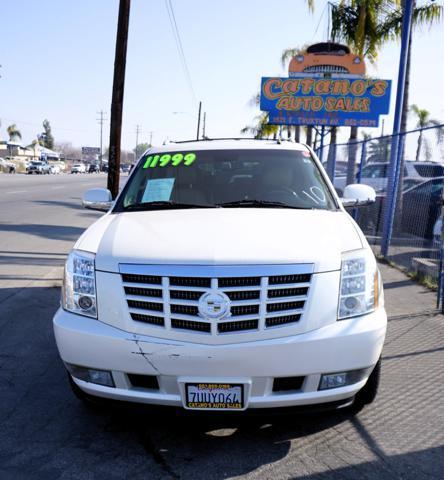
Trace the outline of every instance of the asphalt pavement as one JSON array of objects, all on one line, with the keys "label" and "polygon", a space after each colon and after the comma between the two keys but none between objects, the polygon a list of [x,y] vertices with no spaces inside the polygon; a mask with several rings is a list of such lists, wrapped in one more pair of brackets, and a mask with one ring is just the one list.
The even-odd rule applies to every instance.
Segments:
[{"label": "asphalt pavement", "polygon": [[355,415],[348,411],[303,415],[184,415],[175,410],[143,409],[88,409],[71,394],[54,342],[51,321],[59,302],[63,261],[74,241],[101,213],[81,209],[81,193],[89,187],[105,186],[105,175],[72,175],[50,176],[0,175],[0,479],[224,479],[228,478],[273,479],[307,478],[311,480],[332,479],[444,479],[444,317],[434,310],[434,294],[408,280],[403,274],[385,265],[381,265],[390,320],[387,339],[383,354],[382,385],[376,402]]}]

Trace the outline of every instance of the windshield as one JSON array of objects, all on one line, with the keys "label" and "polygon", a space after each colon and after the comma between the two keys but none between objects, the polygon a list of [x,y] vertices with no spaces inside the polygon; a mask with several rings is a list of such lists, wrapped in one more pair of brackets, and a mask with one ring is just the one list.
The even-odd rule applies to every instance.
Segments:
[{"label": "windshield", "polygon": [[272,207],[310,209],[337,209],[336,204],[317,166],[308,151],[270,149],[266,150],[237,149],[239,150],[215,150],[185,151],[146,155],[139,162],[135,173],[131,176],[116,205],[114,211],[172,208],[202,207]]}]

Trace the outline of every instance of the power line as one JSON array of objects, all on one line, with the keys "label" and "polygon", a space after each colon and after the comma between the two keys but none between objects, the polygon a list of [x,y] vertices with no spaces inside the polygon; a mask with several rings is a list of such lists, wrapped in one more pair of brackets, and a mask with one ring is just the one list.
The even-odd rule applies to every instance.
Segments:
[{"label": "power line", "polygon": [[176,20],[172,3],[172,0],[165,0],[165,3],[169,18],[174,38],[179,55],[182,66],[194,103],[197,104],[197,98],[193,86],[189,70],[182,43],[181,38]]}]

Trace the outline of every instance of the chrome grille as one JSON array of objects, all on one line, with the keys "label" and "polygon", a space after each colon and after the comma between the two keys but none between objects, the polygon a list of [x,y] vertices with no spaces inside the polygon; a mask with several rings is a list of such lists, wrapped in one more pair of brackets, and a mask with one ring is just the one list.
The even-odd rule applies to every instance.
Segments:
[{"label": "chrome grille", "polygon": [[[309,294],[313,265],[305,265],[227,267],[155,266],[120,265],[124,293],[132,320],[170,330],[192,331],[209,335],[235,334],[239,332],[264,331],[275,328],[287,327],[298,323],[302,318]],[[223,292],[231,301],[229,315],[218,319],[204,318],[199,312],[199,301],[202,295],[211,291]],[[250,270],[253,275],[246,275]]]}]

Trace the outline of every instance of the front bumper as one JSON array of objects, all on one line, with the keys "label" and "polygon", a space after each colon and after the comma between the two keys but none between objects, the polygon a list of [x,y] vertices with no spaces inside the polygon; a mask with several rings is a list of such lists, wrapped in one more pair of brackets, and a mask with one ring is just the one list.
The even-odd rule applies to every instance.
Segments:
[{"label": "front bumper", "polygon": [[[175,406],[183,406],[185,383],[208,382],[241,383],[245,385],[247,408],[269,408],[319,404],[351,398],[365,385],[367,378],[353,385],[326,390],[318,391],[321,374],[361,369],[374,366],[380,356],[385,336],[387,320],[385,310],[381,308],[372,314],[338,322],[320,329],[298,335],[268,340],[222,345],[207,345],[166,340],[126,332],[93,319],[73,314],[59,309],[54,318],[54,331],[59,352],[64,362],[96,369],[112,371],[115,387],[106,387],[74,378],[75,383],[83,390],[92,395],[119,400],[134,402]],[[305,376],[301,390],[288,392],[273,392],[273,380],[277,377]],[[127,373],[158,376],[159,390],[152,390],[132,387]]]}]

